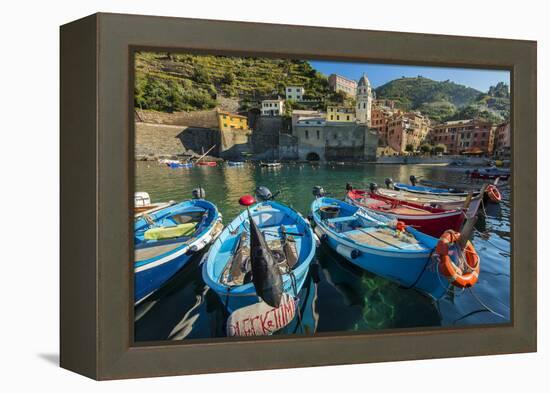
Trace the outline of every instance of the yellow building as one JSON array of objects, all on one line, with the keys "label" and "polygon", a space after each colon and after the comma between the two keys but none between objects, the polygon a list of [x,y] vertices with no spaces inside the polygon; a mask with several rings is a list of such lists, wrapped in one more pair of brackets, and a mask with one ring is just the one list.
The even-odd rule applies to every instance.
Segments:
[{"label": "yellow building", "polygon": [[327,106],[327,112],[326,121],[329,122],[356,122],[356,117],[355,112],[353,108],[337,106]]},{"label": "yellow building", "polygon": [[249,130],[248,124],[248,120],[246,116],[244,116],[227,112],[223,112],[219,111],[218,114],[218,122],[220,131],[241,130]]}]

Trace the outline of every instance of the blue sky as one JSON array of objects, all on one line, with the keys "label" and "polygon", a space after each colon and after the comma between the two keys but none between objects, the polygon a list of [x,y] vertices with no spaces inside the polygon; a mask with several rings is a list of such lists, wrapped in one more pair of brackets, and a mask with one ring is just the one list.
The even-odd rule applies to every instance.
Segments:
[{"label": "blue sky", "polygon": [[483,92],[487,91],[491,85],[495,85],[500,81],[510,84],[510,76],[508,71],[494,70],[485,70],[461,68],[414,66],[379,64],[325,61],[316,61],[309,61],[313,67],[327,76],[334,73],[344,76],[351,79],[358,80],[364,72],[366,73],[372,85],[376,87],[403,76],[408,77],[415,77],[419,75],[428,78],[439,81],[449,80],[459,84],[474,88]]}]

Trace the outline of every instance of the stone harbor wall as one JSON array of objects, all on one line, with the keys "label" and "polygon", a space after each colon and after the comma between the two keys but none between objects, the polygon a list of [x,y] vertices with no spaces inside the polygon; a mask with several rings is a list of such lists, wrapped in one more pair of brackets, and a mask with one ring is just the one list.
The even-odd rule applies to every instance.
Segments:
[{"label": "stone harbor wall", "polygon": [[[219,132],[215,129],[156,124],[136,123],[135,130],[135,155],[138,160],[159,158],[166,157],[190,156],[199,155],[215,144],[219,147]],[[216,147],[208,154],[217,156],[219,152]]]},{"label": "stone harbor wall", "polygon": [[250,143],[251,131],[236,130],[226,131],[222,133],[216,128],[207,128],[141,123],[136,123],[135,146],[135,153],[136,159],[141,160],[174,157],[185,157],[201,155],[214,145],[216,145],[207,155],[227,159],[241,159],[252,150]]}]

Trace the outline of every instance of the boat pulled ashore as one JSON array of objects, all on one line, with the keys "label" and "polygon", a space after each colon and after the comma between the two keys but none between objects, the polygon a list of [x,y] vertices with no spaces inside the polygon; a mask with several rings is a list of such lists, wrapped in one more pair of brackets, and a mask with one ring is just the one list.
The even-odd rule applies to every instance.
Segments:
[{"label": "boat pulled ashore", "polygon": [[445,209],[422,204],[415,202],[405,201],[381,195],[376,192],[376,185],[372,182],[369,190],[354,189],[349,182],[346,186],[346,202],[364,208],[368,211],[376,212],[384,215],[396,220],[401,221],[426,234],[437,237],[441,236],[445,230],[451,229],[459,232],[464,221],[464,212],[462,208],[452,209]]},{"label": "boat pulled ashore", "polygon": [[[300,213],[272,199],[272,194],[263,186],[257,190],[258,203],[250,194],[240,198],[239,203],[247,207],[224,230],[211,247],[203,260],[202,276],[205,282],[218,296],[231,315],[238,315],[240,309],[255,315],[281,312],[281,317],[289,322],[288,309],[295,310],[295,302],[305,281],[316,250],[316,238],[309,223]],[[238,324],[232,323],[227,333],[231,335],[244,335],[236,332]],[[269,335],[273,330],[260,332]]]},{"label": "boat pulled ashore", "polygon": [[212,242],[219,234],[223,227],[221,223],[222,217],[215,205],[208,201],[204,200],[204,192],[201,188],[193,191],[194,199],[182,202],[148,213],[143,214],[134,221],[134,303],[139,303],[156,291],[190,260],[192,256]]},{"label": "boat pulled ashore", "polygon": [[424,234],[400,221],[390,219],[386,216],[374,213],[340,200],[326,197],[318,189],[313,191],[316,197],[311,206],[311,212],[315,225],[315,233],[332,249],[351,263],[382,277],[395,282],[407,288],[413,288],[435,299],[441,298],[447,291],[451,284],[463,288],[473,286],[478,280],[480,260],[472,244],[463,237],[460,243],[461,234],[451,230],[445,231],[441,237],[437,238]]}]

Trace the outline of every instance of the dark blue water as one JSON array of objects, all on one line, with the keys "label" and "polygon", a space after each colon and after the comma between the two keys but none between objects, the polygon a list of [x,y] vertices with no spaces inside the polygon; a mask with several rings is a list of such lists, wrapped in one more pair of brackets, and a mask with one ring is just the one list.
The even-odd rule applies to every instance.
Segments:
[{"label": "dark blue water", "polygon": [[[402,288],[391,282],[359,269],[324,246],[319,248],[308,279],[299,296],[301,323],[296,318],[290,325],[275,334],[307,334],[343,331],[366,331],[379,329],[509,323],[510,312],[510,188],[505,182],[498,186],[503,196],[503,203],[483,205],[486,214],[477,223],[473,243],[481,259],[481,270],[478,283],[470,290],[454,289],[436,303],[414,290]],[[465,183],[464,170],[438,166],[406,165],[331,165],[285,164],[279,169],[269,169],[250,164],[244,167],[200,167],[188,169],[173,169],[153,163],[138,162],[136,172],[136,191],[148,191],[153,201],[183,200],[190,197],[192,189],[200,185],[206,192],[207,199],[216,204],[224,217],[224,223],[228,223],[242,210],[237,199],[244,194],[252,194],[257,185],[265,185],[274,192],[279,191],[278,200],[307,215],[313,198],[311,192],[313,185],[321,185],[335,197],[343,197],[346,181],[357,187],[366,187],[373,181],[381,185],[387,176],[406,183],[411,174],[435,180]],[[218,298],[202,281],[198,255],[155,295],[135,308],[135,341],[176,340],[225,336],[224,327],[227,316]]]}]

